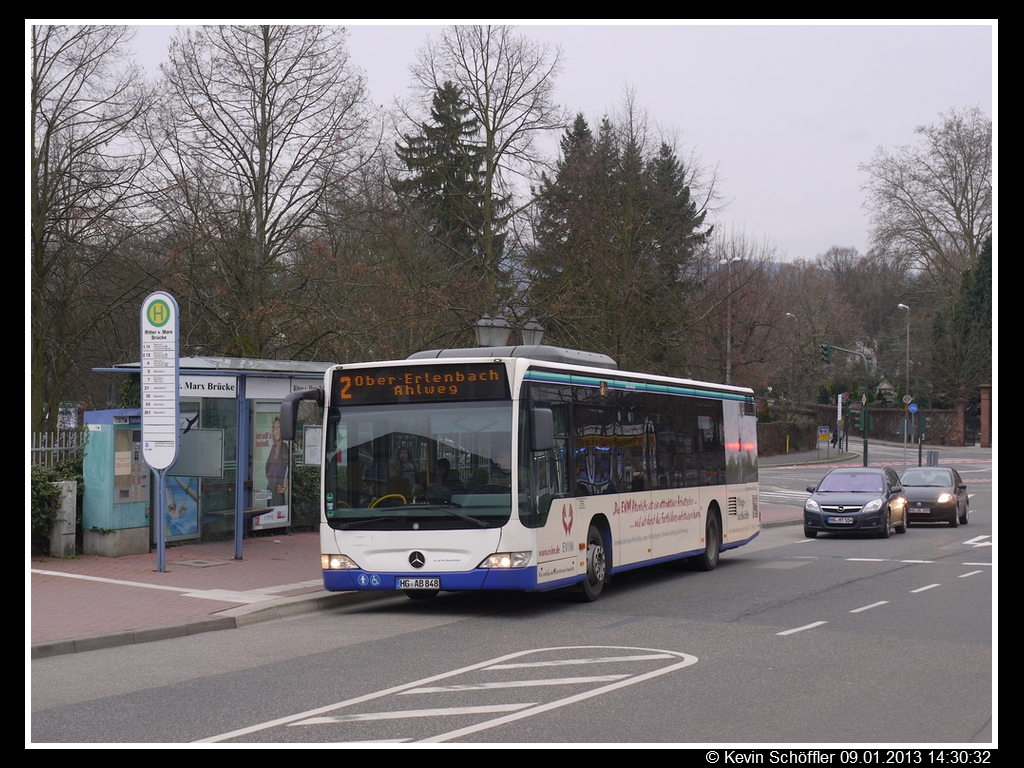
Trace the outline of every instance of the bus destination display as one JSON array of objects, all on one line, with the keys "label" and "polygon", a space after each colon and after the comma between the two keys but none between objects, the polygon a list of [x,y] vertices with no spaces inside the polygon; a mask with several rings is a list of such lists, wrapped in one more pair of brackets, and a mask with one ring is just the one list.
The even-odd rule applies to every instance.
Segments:
[{"label": "bus destination display", "polygon": [[442,402],[506,399],[510,397],[506,369],[503,363],[449,365],[441,364],[426,366],[401,366],[352,370],[343,369],[335,372],[332,384],[332,404],[337,405]]}]

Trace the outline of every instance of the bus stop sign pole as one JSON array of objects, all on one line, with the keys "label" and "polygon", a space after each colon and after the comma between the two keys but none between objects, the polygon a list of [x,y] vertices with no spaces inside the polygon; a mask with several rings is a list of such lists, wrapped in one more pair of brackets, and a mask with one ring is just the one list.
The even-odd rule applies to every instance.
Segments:
[{"label": "bus stop sign pole", "polygon": [[179,312],[175,299],[167,293],[157,292],[147,297],[142,306],[140,328],[140,386],[142,421],[143,458],[157,476],[156,515],[158,572],[166,571],[165,544],[165,480],[167,471],[176,461],[179,448]]}]

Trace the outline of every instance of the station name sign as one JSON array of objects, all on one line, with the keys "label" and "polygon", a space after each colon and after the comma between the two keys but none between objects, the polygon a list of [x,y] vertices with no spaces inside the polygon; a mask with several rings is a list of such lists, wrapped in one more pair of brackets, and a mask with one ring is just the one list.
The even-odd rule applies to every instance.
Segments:
[{"label": "station name sign", "polygon": [[503,363],[481,364],[441,364],[336,370],[333,375],[331,404],[337,406],[371,404],[449,402],[506,399],[510,397],[507,372]]}]

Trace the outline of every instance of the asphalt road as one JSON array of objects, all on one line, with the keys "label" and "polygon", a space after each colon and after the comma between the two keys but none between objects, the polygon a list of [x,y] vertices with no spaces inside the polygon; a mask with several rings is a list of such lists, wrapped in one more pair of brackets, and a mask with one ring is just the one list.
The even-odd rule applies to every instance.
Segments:
[{"label": "asphalt road", "polygon": [[596,604],[579,605],[563,594],[525,595],[453,594],[427,603],[396,599],[222,632],[32,662],[32,742],[353,742],[811,744],[989,744],[993,739],[991,505],[977,495],[968,527],[917,527],[891,538],[803,538],[799,525],[765,530],[753,545],[723,555],[719,568],[709,574],[660,568],[617,577]]}]

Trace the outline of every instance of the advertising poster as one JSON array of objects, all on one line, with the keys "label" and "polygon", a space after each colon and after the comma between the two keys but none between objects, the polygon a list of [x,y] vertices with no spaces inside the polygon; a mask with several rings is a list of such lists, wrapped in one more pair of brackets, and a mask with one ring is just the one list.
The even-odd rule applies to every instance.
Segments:
[{"label": "advertising poster", "polygon": [[199,478],[193,477],[168,476],[165,482],[165,499],[168,508],[165,517],[165,535],[167,540],[199,538]]},{"label": "advertising poster", "polygon": [[253,520],[253,529],[288,525],[288,511],[290,484],[290,445],[281,438],[279,408],[278,404],[267,404],[258,408],[255,416],[253,458],[253,507],[268,509],[266,513]]}]

